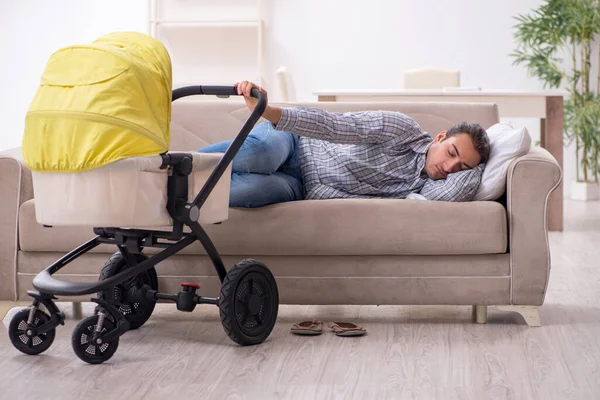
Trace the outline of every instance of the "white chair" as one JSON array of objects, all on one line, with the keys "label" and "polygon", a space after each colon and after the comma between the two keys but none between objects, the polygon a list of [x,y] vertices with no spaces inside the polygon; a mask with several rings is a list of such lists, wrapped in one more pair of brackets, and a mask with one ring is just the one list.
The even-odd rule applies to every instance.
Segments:
[{"label": "white chair", "polygon": [[403,89],[439,89],[453,87],[460,87],[460,71],[452,69],[432,68],[422,68],[403,71],[402,78]]},{"label": "white chair", "polygon": [[291,75],[288,70],[285,66],[282,66],[277,69],[276,73],[277,79],[277,86],[279,97],[278,101],[287,102],[292,101],[296,101],[296,95],[293,82]]}]

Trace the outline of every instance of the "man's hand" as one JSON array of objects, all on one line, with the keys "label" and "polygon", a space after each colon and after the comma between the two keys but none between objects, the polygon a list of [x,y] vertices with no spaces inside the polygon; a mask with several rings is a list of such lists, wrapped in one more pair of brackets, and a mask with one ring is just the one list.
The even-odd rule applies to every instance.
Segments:
[{"label": "man's hand", "polygon": [[262,116],[271,122],[276,126],[280,119],[282,113],[280,107],[273,107],[268,105],[268,100],[267,91],[263,88],[251,82],[247,81],[240,81],[233,86],[237,88],[237,93],[244,96],[245,102],[249,110],[253,111],[258,103],[258,99],[251,96],[251,92],[253,88],[258,89],[263,95],[267,104]]},{"label": "man's hand", "polygon": [[243,81],[237,83],[233,86],[237,88],[237,93],[244,96],[245,101],[248,108],[252,111],[254,110],[259,100],[251,96],[251,92],[253,88],[257,89],[263,94],[268,105],[268,98],[266,90],[259,86],[251,82],[247,81]]}]

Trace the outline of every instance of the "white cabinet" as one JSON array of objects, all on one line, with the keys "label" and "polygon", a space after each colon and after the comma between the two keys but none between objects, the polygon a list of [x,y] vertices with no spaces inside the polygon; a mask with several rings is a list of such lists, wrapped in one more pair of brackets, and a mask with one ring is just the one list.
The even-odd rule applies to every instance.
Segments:
[{"label": "white cabinet", "polygon": [[263,24],[261,14],[262,0],[149,0],[149,34],[159,39],[168,50],[172,61],[174,88],[190,85],[232,85],[239,80],[251,80],[264,86],[263,38]]}]

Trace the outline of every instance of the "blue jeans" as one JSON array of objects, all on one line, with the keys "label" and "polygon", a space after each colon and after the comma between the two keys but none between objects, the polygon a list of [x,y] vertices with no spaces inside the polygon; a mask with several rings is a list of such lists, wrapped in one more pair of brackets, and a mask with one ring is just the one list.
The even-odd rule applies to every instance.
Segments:
[{"label": "blue jeans", "polygon": [[[267,121],[255,126],[246,139],[232,161],[232,171],[230,193],[230,206],[253,208],[260,207],[270,204],[303,199],[303,192],[302,179],[298,156],[298,148],[299,136],[288,132],[276,131],[271,123]],[[224,154],[233,140],[229,140],[210,145],[197,151],[199,152],[208,153],[220,152]]]}]

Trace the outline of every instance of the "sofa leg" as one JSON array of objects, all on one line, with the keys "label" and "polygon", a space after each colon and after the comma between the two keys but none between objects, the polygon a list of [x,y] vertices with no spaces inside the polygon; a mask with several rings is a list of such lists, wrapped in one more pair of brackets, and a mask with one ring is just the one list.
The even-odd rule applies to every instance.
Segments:
[{"label": "sofa leg", "polygon": [[80,302],[73,302],[72,304],[73,314],[73,318],[76,320],[81,320],[83,316],[82,305],[82,303]]},{"label": "sofa leg", "polygon": [[472,308],[472,317],[473,321],[480,324],[484,324],[487,323],[487,305],[473,305]]},{"label": "sofa leg", "polygon": [[541,322],[539,314],[539,306],[531,306],[509,305],[499,305],[495,307],[501,311],[505,311],[516,312],[520,314],[524,319],[528,326],[533,327],[537,327],[541,326]]},{"label": "sofa leg", "polygon": [[32,305],[32,301],[0,301],[0,321],[3,320],[10,310],[15,307],[27,307]]}]

